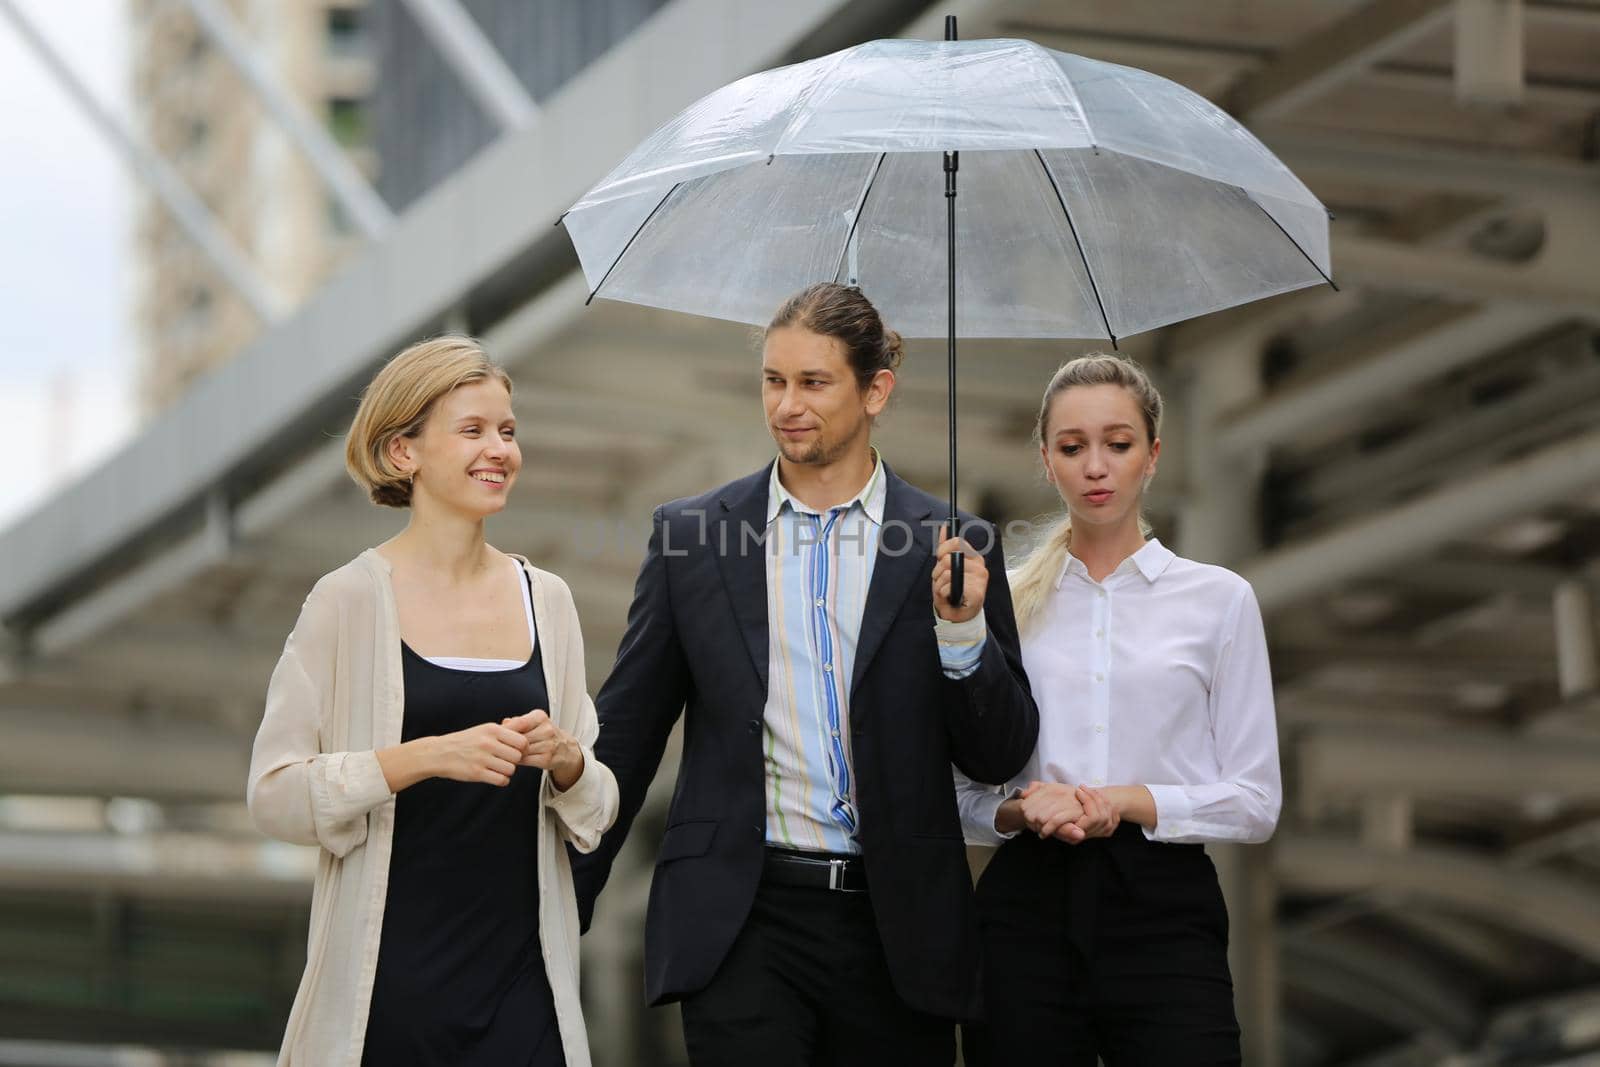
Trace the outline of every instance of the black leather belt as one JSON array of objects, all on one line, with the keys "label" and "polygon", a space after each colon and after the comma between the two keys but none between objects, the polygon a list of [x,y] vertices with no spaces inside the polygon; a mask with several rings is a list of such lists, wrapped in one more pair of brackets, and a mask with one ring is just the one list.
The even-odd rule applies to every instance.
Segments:
[{"label": "black leather belt", "polygon": [[811,853],[767,847],[764,854],[763,880],[770,883],[843,892],[866,892],[868,888],[864,860],[858,856],[845,856],[829,853]]}]

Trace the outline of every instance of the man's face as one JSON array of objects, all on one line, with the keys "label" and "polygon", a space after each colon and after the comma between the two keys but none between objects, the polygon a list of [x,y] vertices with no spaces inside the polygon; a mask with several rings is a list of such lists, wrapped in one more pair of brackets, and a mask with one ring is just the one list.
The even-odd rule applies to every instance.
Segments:
[{"label": "man's face", "polygon": [[769,331],[763,349],[763,401],[769,430],[783,456],[789,463],[826,466],[869,442],[872,418],[884,408],[894,384],[893,371],[879,371],[864,389],[860,386],[847,358],[843,341],[799,327],[782,327]]}]

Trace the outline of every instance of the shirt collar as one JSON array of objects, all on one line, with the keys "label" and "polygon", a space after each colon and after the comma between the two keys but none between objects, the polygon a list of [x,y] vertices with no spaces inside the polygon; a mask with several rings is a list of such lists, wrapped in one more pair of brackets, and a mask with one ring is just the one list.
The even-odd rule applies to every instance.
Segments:
[{"label": "shirt collar", "polygon": [[[887,481],[881,456],[875,446],[872,450],[874,461],[873,470],[868,480],[855,497],[831,510],[846,510],[858,504],[873,523],[881,526],[883,522],[887,490]],[[790,494],[781,483],[778,472],[779,464],[775,461],[770,470],[767,518],[769,524],[777,517],[785,504],[800,513],[815,515],[819,513]]]},{"label": "shirt collar", "polygon": [[[1141,548],[1122,562],[1106,580],[1136,570],[1152,585],[1165,571],[1176,556],[1155,538],[1150,538]],[[1084,563],[1069,552],[1056,582],[1056,589],[1060,587],[1068,574],[1076,573],[1086,580],[1090,580]]]}]

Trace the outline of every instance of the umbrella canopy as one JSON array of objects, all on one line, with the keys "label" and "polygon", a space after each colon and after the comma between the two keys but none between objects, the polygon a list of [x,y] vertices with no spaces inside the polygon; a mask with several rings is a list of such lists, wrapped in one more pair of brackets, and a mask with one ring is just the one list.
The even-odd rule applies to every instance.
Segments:
[{"label": "umbrella canopy", "polygon": [[739,80],[706,96],[655,132],[563,216],[589,284],[599,297],[763,325],[785,298],[817,280],[859,285],[894,328],[909,337],[945,337],[949,323],[943,152],[962,153],[955,223],[957,328],[961,336],[1115,338],[1329,280],[1328,214],[1316,197],[1246,129],[1206,99],[1148,72],[1049,50],[1029,41],[1006,39],[933,42],[885,39]]}]

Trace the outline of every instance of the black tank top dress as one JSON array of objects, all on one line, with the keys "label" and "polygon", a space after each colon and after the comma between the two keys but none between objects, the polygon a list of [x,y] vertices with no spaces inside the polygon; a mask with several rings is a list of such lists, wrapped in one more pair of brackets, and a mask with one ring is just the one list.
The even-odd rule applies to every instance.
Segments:
[{"label": "black tank top dress", "polygon": [[[538,933],[537,824],[541,771],[520,766],[507,787],[430,778],[398,793],[386,904],[362,1062],[364,1067],[564,1067],[564,1057]],[[403,740],[446,734],[548,706],[540,640],[531,657],[520,669],[478,672],[435,665],[402,644],[404,694]]]}]

